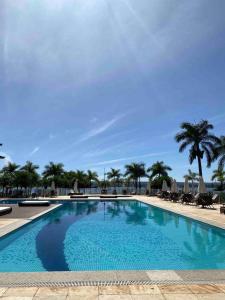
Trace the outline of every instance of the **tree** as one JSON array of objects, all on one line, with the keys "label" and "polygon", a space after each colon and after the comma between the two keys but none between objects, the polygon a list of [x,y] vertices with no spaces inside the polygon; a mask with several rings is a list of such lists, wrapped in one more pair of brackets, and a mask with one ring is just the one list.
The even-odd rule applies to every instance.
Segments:
[{"label": "tree", "polygon": [[129,178],[134,180],[135,184],[135,186],[136,192],[139,184],[139,190],[140,188],[140,180],[141,178],[146,176],[145,165],[144,163],[132,163],[125,166],[126,171],[125,172],[125,176],[129,176]]},{"label": "tree", "polygon": [[2,175],[2,181],[4,184],[3,188],[6,188],[6,194],[8,194],[8,188],[14,186],[14,184],[16,173],[18,169],[20,166],[14,163],[10,162],[5,166],[3,167],[1,171]]},{"label": "tree", "polygon": [[167,165],[165,165],[163,161],[157,161],[157,162],[153,164],[150,168],[147,169],[147,172],[151,172],[150,178],[153,179],[154,177],[158,177],[158,178],[163,176],[166,177],[168,176],[168,171],[170,171],[173,169]]},{"label": "tree", "polygon": [[37,184],[39,180],[39,176],[36,170],[40,167],[39,166],[32,163],[33,162],[27,161],[25,165],[24,166],[20,168],[20,172],[18,177],[19,181],[23,183],[23,185],[19,185],[25,188],[27,190],[28,187],[30,189],[29,194],[31,193],[33,187]]},{"label": "tree", "polygon": [[26,172],[33,174],[31,173],[36,173],[36,170],[39,169],[39,166],[34,164],[30,161],[27,161],[25,165],[22,167],[21,166],[21,170],[26,171],[28,171]]},{"label": "tree", "polygon": [[212,180],[216,180],[215,179],[220,182],[220,188],[222,191],[224,187],[225,177],[225,172],[223,168],[219,167],[217,168],[219,169],[214,170],[213,173]]},{"label": "tree", "polygon": [[84,171],[80,170],[77,170],[75,173],[75,178],[78,182],[78,188],[80,191],[80,188],[84,188],[85,189],[87,187],[88,183],[87,179],[87,175]]},{"label": "tree", "polygon": [[207,162],[207,167],[210,167],[216,153],[215,146],[216,143],[219,143],[219,139],[214,135],[208,132],[213,129],[213,125],[209,124],[207,120],[202,120],[201,122],[193,124],[186,122],[182,123],[181,126],[182,131],[178,133],[175,137],[176,142],[178,143],[182,142],[179,148],[179,152],[183,152],[190,145],[189,156],[189,160],[191,165],[196,158],[198,162],[199,176],[202,176],[202,160],[205,154]]},{"label": "tree", "polygon": [[56,186],[59,186],[62,179],[62,177],[64,174],[64,165],[61,163],[56,163],[50,162],[49,164],[45,166],[45,169],[43,173],[42,173],[44,178],[50,179],[54,181]]},{"label": "tree", "polygon": [[92,187],[92,182],[98,182],[99,180],[98,181],[98,176],[97,172],[96,172],[89,170],[88,169],[86,176],[87,180],[89,184],[90,190]]},{"label": "tree", "polygon": [[188,169],[188,174],[183,176],[185,177],[183,178],[186,178],[187,176],[188,180],[191,180],[192,184],[192,192],[194,195],[194,182],[198,181],[199,180],[198,178],[198,174],[194,172],[191,171],[191,169]]},{"label": "tree", "polygon": [[218,166],[223,169],[225,164],[225,136],[221,136],[219,142],[216,146],[216,150],[215,159],[219,158]]},{"label": "tree", "polygon": [[111,171],[108,172],[107,175],[108,180],[112,180],[112,181],[114,188],[115,188],[118,183],[121,176],[120,169],[117,169],[111,168]]}]

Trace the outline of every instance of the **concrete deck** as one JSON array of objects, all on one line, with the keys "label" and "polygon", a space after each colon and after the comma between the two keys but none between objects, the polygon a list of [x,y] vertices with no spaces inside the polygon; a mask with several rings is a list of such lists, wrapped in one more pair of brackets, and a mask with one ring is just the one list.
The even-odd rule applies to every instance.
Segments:
[{"label": "concrete deck", "polygon": [[0,288],[0,299],[11,300],[13,299],[18,300],[88,300],[201,300],[225,300],[225,284],[220,285],[191,285],[187,286],[165,285],[159,285],[145,286],[147,285],[138,286],[134,285],[124,286],[117,285],[113,286],[102,286],[98,287],[94,286],[84,287],[76,287],[62,288],[58,287],[52,288],[47,287],[7,288]]}]

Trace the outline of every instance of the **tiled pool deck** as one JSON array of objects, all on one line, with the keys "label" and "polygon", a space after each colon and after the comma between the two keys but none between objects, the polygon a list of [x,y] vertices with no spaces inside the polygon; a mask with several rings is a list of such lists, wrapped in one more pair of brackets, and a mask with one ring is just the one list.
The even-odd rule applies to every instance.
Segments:
[{"label": "tiled pool deck", "polygon": [[[0,273],[0,299],[56,299],[88,299],[92,300],[96,299],[103,300],[119,299],[123,300],[128,299],[176,299],[225,299],[225,270],[183,271],[177,271],[170,270],[166,271],[124,271],[90,272],[57,272],[35,273]],[[168,202],[155,197],[135,196],[133,198],[146,203],[189,217],[220,227],[225,229],[225,215],[219,215],[219,206],[215,204],[215,209],[201,209],[194,206]],[[28,218],[12,219],[0,218],[0,236],[23,225],[44,213],[57,207],[54,205],[35,215]],[[126,198],[128,201],[132,198]]]}]

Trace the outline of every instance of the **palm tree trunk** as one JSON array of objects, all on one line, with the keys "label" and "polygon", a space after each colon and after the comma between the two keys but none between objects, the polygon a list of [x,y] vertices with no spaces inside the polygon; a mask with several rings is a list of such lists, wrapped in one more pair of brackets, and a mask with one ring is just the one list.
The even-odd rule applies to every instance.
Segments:
[{"label": "palm tree trunk", "polygon": [[202,176],[202,170],[201,157],[199,155],[197,156],[198,162],[199,176],[203,177]]}]

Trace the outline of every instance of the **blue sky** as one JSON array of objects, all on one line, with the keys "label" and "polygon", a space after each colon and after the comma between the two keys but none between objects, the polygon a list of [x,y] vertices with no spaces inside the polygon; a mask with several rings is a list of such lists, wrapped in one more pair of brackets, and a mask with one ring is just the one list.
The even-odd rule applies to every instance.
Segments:
[{"label": "blue sky", "polygon": [[[144,161],[148,167],[157,160],[162,160],[173,168],[171,175],[180,181],[189,168],[188,151],[180,155],[174,137],[182,121],[196,122],[202,119],[209,119],[215,126],[215,135],[225,134],[225,20],[224,16],[225,0],[191,0],[187,1],[173,0],[84,0],[19,0],[2,0],[0,6],[0,34],[1,38],[0,51],[0,140],[5,145],[1,149],[9,160],[22,164],[27,160],[31,160],[40,165],[41,169],[50,161],[63,162],[67,170],[76,169],[94,169],[102,175],[104,168],[114,167],[123,169],[124,164],[134,161],[139,162]],[[210,178],[213,167],[206,170],[204,161],[204,173],[206,181]],[[190,169],[197,171],[197,166],[194,162]]]}]

